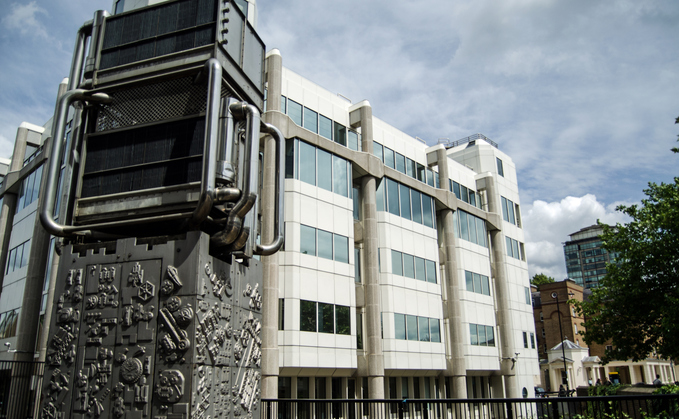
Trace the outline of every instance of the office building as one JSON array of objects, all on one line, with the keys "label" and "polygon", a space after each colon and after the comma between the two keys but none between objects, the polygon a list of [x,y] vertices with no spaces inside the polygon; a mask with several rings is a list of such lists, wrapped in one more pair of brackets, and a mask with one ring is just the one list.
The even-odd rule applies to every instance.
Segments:
[{"label": "office building", "polygon": [[[285,246],[278,254],[263,257],[261,355],[261,398],[465,398],[530,396],[539,378],[536,346],[528,337],[535,333],[525,252],[516,169],[511,159],[495,142],[480,134],[444,144],[428,144],[376,118],[369,101],[350,102],[284,67],[281,52],[273,50],[266,54],[262,81],[267,93],[262,120],[280,129],[285,139]],[[3,223],[11,247],[40,233],[32,226],[14,240],[19,216]],[[107,60],[107,68],[98,70],[103,89],[130,66]],[[5,268],[35,270],[35,275],[50,279],[49,263],[17,265],[16,256]],[[18,171],[23,180],[46,162],[43,155],[33,163],[10,168],[8,176]],[[100,190],[91,193],[83,183],[80,209],[112,192]],[[30,135],[36,148],[48,144],[50,129],[35,128]],[[40,238],[43,261],[53,254],[48,239]],[[123,15],[139,10],[119,1],[113,7]],[[110,59],[123,59],[116,45],[103,48]],[[20,214],[17,203],[3,202],[3,213]],[[107,123],[122,114],[110,111],[99,123]],[[2,194],[18,197],[17,187],[6,187]],[[33,321],[25,331],[36,335],[38,321]],[[3,298],[0,311],[16,309]],[[257,16],[248,2],[247,20]],[[89,222],[86,211],[79,213],[81,223]],[[262,203],[262,219],[272,209]],[[271,184],[263,179],[262,195]],[[22,315],[18,314],[18,330],[22,329]],[[101,130],[121,129],[116,124]],[[26,153],[15,153],[20,161]],[[134,87],[143,86],[137,78]]]},{"label": "office building", "polygon": [[587,289],[597,287],[599,282],[606,274],[606,264],[614,260],[615,255],[608,253],[606,249],[602,248],[602,242],[599,236],[603,230],[598,224],[584,228],[570,235],[570,240],[564,243],[564,251],[568,278],[572,280],[577,284]]}]

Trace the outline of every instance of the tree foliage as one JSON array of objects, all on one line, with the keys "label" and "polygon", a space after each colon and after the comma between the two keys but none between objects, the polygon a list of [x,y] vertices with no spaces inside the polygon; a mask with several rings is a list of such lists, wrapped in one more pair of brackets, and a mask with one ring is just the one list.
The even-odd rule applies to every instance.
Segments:
[{"label": "tree foliage", "polygon": [[540,274],[535,274],[531,279],[531,285],[533,285],[539,288],[539,286],[544,284],[551,283],[555,282],[555,279],[546,275],[542,273],[538,273]]},{"label": "tree foliage", "polygon": [[650,184],[640,205],[620,206],[616,209],[626,214],[633,220],[628,223],[611,226],[601,224],[603,247],[609,252],[617,254],[616,261],[607,266],[607,273],[587,301],[576,304],[585,318],[584,340],[589,344],[594,343],[612,345],[613,350],[607,350],[602,362],[631,359],[638,361],[654,354],[664,358],[679,359],[679,177],[675,177],[673,183]]}]

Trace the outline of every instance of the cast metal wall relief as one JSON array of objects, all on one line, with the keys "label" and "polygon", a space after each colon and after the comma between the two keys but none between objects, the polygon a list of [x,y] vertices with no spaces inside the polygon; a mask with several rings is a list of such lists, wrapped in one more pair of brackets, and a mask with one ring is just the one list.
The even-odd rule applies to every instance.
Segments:
[{"label": "cast metal wall relief", "polygon": [[[249,269],[227,264],[196,252],[190,257],[203,258],[203,263],[190,262],[182,267],[164,263],[163,258],[145,259],[146,252],[138,252],[139,260],[123,261],[117,254],[76,256],[69,267],[58,274],[57,291],[47,355],[48,371],[43,386],[42,418],[59,419],[79,418],[154,419],[223,418],[237,416],[255,418],[260,397],[259,391],[261,359],[261,284],[255,279],[261,275],[260,267],[251,279]],[[176,255],[176,248],[170,246],[164,255],[170,259]],[[201,266],[201,271],[191,274],[190,266]]]}]

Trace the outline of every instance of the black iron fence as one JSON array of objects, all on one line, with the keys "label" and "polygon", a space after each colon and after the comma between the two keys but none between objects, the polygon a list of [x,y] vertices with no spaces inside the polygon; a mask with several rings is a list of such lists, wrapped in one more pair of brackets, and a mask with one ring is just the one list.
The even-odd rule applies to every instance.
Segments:
[{"label": "black iron fence", "polygon": [[386,419],[626,419],[660,419],[679,418],[679,395],[649,395],[640,396],[575,397],[522,399],[444,399],[372,400],[337,400],[283,399],[262,401],[262,419],[361,419],[365,418]]},{"label": "black iron fence", "polygon": [[36,413],[44,372],[44,363],[40,362],[0,361],[0,419],[10,418],[15,419],[19,419],[39,417]]}]

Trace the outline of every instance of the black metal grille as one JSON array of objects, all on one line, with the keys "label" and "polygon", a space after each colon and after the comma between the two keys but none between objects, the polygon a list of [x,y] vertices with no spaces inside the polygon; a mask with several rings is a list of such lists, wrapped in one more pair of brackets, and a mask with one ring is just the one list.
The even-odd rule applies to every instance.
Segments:
[{"label": "black metal grille", "polygon": [[88,138],[86,159],[81,192],[81,197],[98,196],[187,183],[201,180],[205,117],[196,117],[188,119],[91,136]]},{"label": "black metal grille", "polygon": [[215,42],[216,15],[216,0],[182,0],[167,3],[157,7],[143,9],[137,12],[132,12],[107,18],[99,68],[104,69],[202,46],[211,44]]},{"label": "black metal grille", "polygon": [[178,79],[164,81],[152,84],[143,85],[132,89],[118,91],[109,93],[112,103],[101,105],[98,114],[96,128],[97,132],[181,117],[199,114],[206,111],[207,91],[204,84],[194,84],[192,76]]},{"label": "black metal grille", "polygon": [[39,390],[42,386],[45,362],[0,361],[0,418],[14,418],[18,419],[38,417],[38,410],[36,407],[36,398],[39,397]]}]

